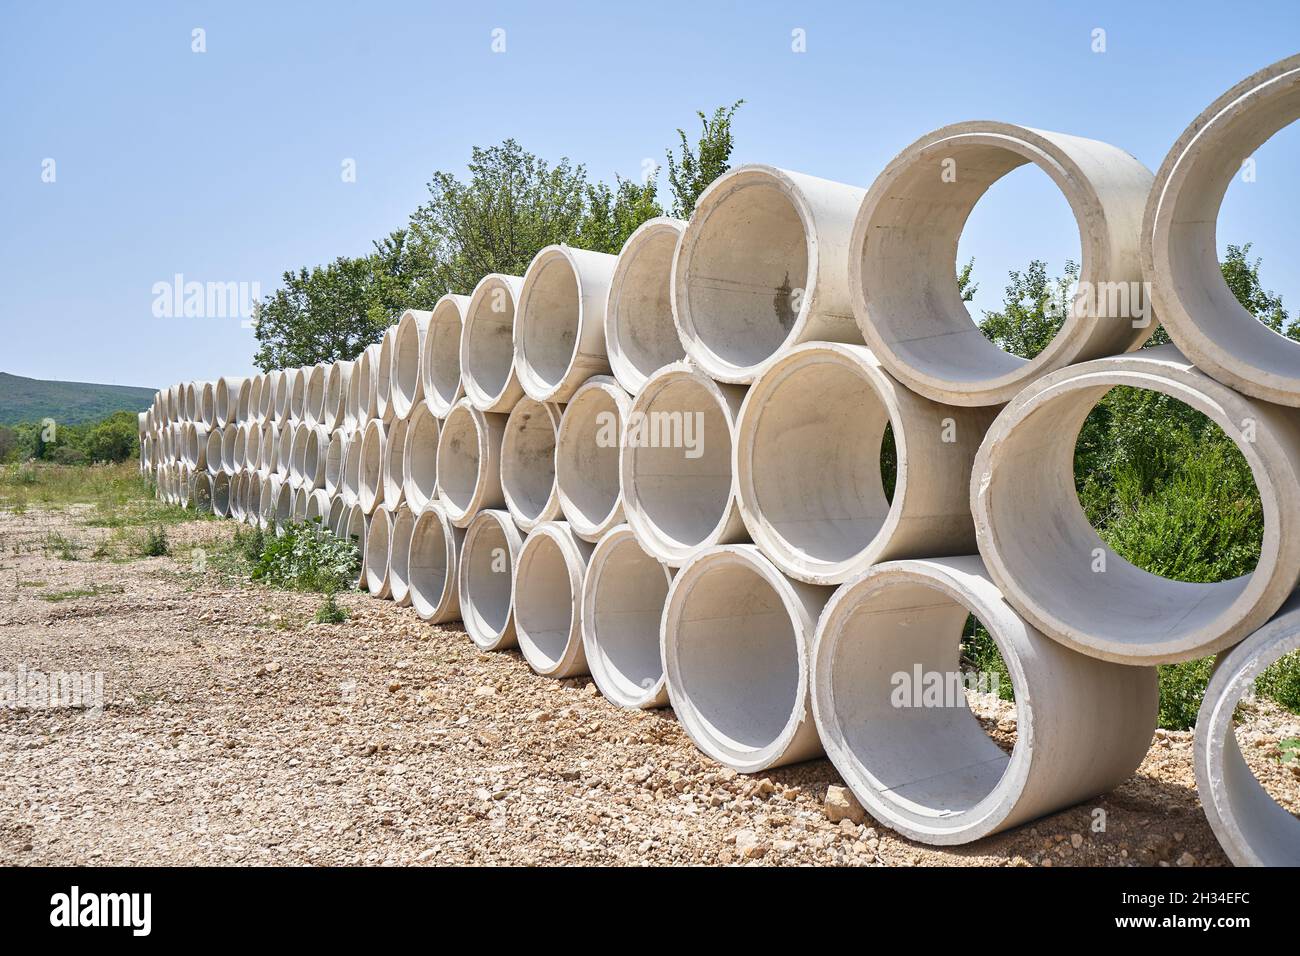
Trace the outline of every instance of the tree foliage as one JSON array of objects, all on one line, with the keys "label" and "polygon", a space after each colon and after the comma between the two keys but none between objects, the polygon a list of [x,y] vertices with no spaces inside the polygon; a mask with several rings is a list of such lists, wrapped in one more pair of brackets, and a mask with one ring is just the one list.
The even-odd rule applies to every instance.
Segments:
[{"label": "tree foliage", "polygon": [[678,129],[680,160],[670,149],[667,153],[669,183],[673,197],[672,213],[676,218],[687,219],[692,214],[697,200],[710,183],[728,170],[734,143],[731,125],[736,112],[743,103],[743,98],[728,107],[719,106],[710,117],[701,111],[697,113],[703,127],[697,143],[693,148],[684,130]]}]

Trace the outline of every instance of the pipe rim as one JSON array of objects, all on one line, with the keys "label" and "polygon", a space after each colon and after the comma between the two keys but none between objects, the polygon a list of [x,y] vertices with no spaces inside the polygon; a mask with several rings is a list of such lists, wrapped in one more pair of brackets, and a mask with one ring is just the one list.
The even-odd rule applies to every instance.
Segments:
[{"label": "pipe rim", "polygon": [[[626,522],[621,467],[621,460],[624,429],[633,401],[616,379],[609,376],[594,376],[581,385],[566,405],[557,430],[555,460],[555,489],[560,511],[576,535],[590,542],[597,542],[611,529]],[[588,420],[578,417],[586,413],[585,406],[606,400],[612,405],[617,424],[613,450],[613,474],[614,494],[608,507],[598,516],[589,515],[587,504],[577,499],[573,490],[581,486],[585,492],[599,480],[594,463],[583,463],[579,455],[583,448],[604,447],[600,440],[601,426],[598,422],[589,442],[586,430],[575,436],[577,430],[588,425]],[[610,411],[608,407],[595,411],[595,418]],[[608,489],[597,489],[597,493],[608,495]]]},{"label": "pipe rim", "polygon": [[[686,226],[684,221],[661,215],[642,223],[626,240],[619,254],[609,289],[605,313],[605,328],[608,359],[613,375],[624,390],[630,394],[637,392],[651,375],[660,368],[687,358],[673,315],[673,288],[672,269],[677,245]],[[624,299],[630,281],[641,278],[637,268],[646,268],[645,255],[659,252],[659,245],[669,238],[672,244],[663,273],[665,313],[658,317],[661,321],[666,318],[666,328],[677,345],[675,352],[661,361],[654,355],[658,348],[637,342],[635,335],[623,335],[625,323],[634,325],[629,304],[631,297]],[[656,342],[654,346],[665,346],[663,355],[669,350],[664,342]]]},{"label": "pipe rim", "polygon": [[[440,298],[432,311],[425,334],[421,356],[421,376],[423,398],[437,418],[444,418],[465,394],[462,381],[461,354],[463,333],[470,296],[448,293]],[[490,276],[480,280],[480,285]]]},{"label": "pipe rim", "polygon": [[[523,540],[507,511],[490,509],[479,512],[465,530],[457,572],[458,593],[463,626],[473,642],[482,650],[496,650],[517,646],[513,607],[513,587],[514,569]],[[509,573],[509,579],[505,584],[504,596],[506,605],[504,617],[496,615],[500,623],[489,620],[481,611],[479,597],[484,589],[484,569],[476,563],[482,556],[485,544],[505,547],[508,567],[501,571],[491,571],[492,554],[488,555],[487,573]]]},{"label": "pipe rim", "polygon": [[[501,487],[507,509],[522,532],[530,532],[545,522],[555,520],[560,512],[555,463],[559,432],[564,407],[551,403],[542,403],[525,396],[512,409],[506,421],[500,452]],[[537,493],[539,489],[526,487],[539,477],[544,478],[545,473],[539,470],[537,463],[519,460],[526,451],[537,451],[538,457],[547,456],[550,460],[550,484],[544,496]],[[541,444],[535,447],[522,445],[526,439],[541,438]],[[550,429],[550,451],[546,452],[544,430],[548,425]]]},{"label": "pipe rim", "polygon": [[[562,522],[551,521],[537,525],[525,538],[517,557],[512,582],[512,602],[516,636],[521,652],[532,669],[539,675],[560,678],[575,676],[587,671],[581,627],[581,603],[582,585],[588,560],[580,550],[567,526]],[[551,652],[541,638],[547,632],[531,626],[534,609],[532,604],[538,595],[534,593],[535,584],[529,576],[537,573],[538,562],[557,558],[562,562],[562,570],[568,584],[568,621],[563,645],[557,654]],[[542,589],[548,599],[554,592],[543,583]]]},{"label": "pipe rim", "polygon": [[[417,615],[424,621],[441,624],[459,614],[458,591],[459,553],[457,545],[458,537],[463,540],[465,532],[451,524],[443,508],[434,501],[418,515],[412,528],[407,563],[411,603]],[[441,550],[442,560],[442,582],[433,595],[434,554]],[[428,546],[427,558],[421,549]]]}]

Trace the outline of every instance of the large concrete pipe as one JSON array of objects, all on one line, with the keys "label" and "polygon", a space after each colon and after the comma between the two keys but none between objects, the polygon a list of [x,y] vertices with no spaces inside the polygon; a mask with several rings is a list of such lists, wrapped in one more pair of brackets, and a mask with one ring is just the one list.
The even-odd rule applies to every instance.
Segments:
[{"label": "large concrete pipe", "polygon": [[443,423],[438,444],[436,469],[439,498],[444,505],[451,521],[458,527],[467,527],[478,511],[505,507],[505,499],[501,488],[500,452],[507,416],[501,414],[480,412],[462,398]]},{"label": "large concrete pipe", "polygon": [[716,179],[701,195],[677,247],[673,268],[674,315],[686,355],[717,381],[749,383],[783,350],[810,340],[862,343],[862,337],[853,318],[847,262],[852,224],[865,192],[861,188],[764,165],[743,165]]},{"label": "large concrete pipe", "polygon": [[361,588],[366,586],[366,564],[365,560],[367,536],[370,520],[358,503],[349,508],[346,524],[346,537],[357,546],[359,559],[359,570],[357,578],[354,583],[356,587]]},{"label": "large concrete pipe", "polygon": [[390,512],[395,511],[404,500],[404,455],[408,426],[407,420],[399,417],[394,419],[389,427],[385,442],[382,472],[382,506]]},{"label": "large concrete pipe", "polygon": [[240,487],[238,496],[239,510],[238,518],[241,522],[250,526],[256,526],[259,522],[259,513],[262,477],[259,473],[246,473]]},{"label": "large concrete pipe", "polygon": [[461,614],[457,582],[457,570],[465,531],[452,525],[443,507],[437,501],[431,501],[421,511],[411,531],[407,562],[407,578],[411,603],[420,619],[436,624],[459,620]]},{"label": "large concrete pipe", "polygon": [[325,523],[327,528],[337,537],[342,538],[346,536],[346,526],[349,508],[341,494],[335,494],[330,499],[330,503]]},{"label": "large concrete pipe", "polygon": [[198,391],[202,383],[192,381],[183,384],[184,392],[184,408],[181,421],[195,422],[200,420],[200,403],[198,395]]},{"label": "large concrete pipe", "polygon": [[[524,394],[516,369],[514,345],[514,335],[517,304],[524,280],[520,277],[490,273],[478,282],[465,309],[463,328],[459,350],[458,386],[472,406],[484,412],[508,413]],[[449,364],[443,386],[439,388],[440,400],[434,407],[436,412],[452,393]],[[450,408],[439,417],[449,415]]]},{"label": "large concrete pipe", "polygon": [[310,427],[304,425],[300,430],[306,433],[302,455],[299,461],[299,487],[309,492],[324,487],[330,437],[328,432],[322,426]]},{"label": "large concrete pipe", "polygon": [[377,388],[376,379],[378,374],[379,354],[382,347],[382,343],[374,343],[367,347],[358,359],[353,374],[359,376],[357,386],[357,402],[354,409],[358,429],[364,430],[369,421],[379,417],[377,402]]},{"label": "large concrete pipe", "polygon": [[539,524],[528,534],[519,553],[513,580],[513,600],[516,635],[521,652],[536,673],[560,679],[587,674],[588,668],[582,634],[582,586],[593,545],[577,537],[564,521],[552,521]]},{"label": "large concrete pipe", "polygon": [[[1142,292],[1139,252],[1141,211],[1153,178],[1148,169],[1123,150],[1099,141],[1001,123],[980,121],[950,125],[926,135],[899,154],[875,180],[860,208],[848,258],[854,294],[853,307],[867,343],[887,370],[907,386],[933,400],[958,406],[1004,404],[1033,379],[1069,364],[1138,348],[1156,327]],[[1006,352],[984,337],[972,320],[954,280],[959,238],[972,209],[992,184],[1012,170],[1032,162],[1045,172],[1064,194],[1078,223],[1082,262],[1078,287],[1059,332],[1036,357],[1029,361]]]},{"label": "large concrete pipe", "polygon": [[216,382],[214,388],[214,424],[218,427],[223,427],[228,424],[240,420],[240,407],[242,402],[246,414],[248,400],[247,395],[250,384],[248,378],[236,377],[221,377]]},{"label": "large concrete pipe", "polygon": [[294,488],[290,487],[290,523],[299,524],[307,520],[308,500],[311,493],[308,489],[302,487]]},{"label": "large concrete pipe", "polygon": [[478,512],[465,530],[457,571],[459,605],[464,628],[476,645],[483,650],[497,650],[518,646],[513,611],[513,579],[516,562],[522,546],[522,539],[508,511],[488,509]]},{"label": "large concrete pipe", "polygon": [[341,493],[347,456],[348,445],[351,435],[350,431],[340,428],[330,433],[325,459],[324,480],[323,489],[331,496]]},{"label": "large concrete pipe", "polygon": [[198,420],[210,430],[216,426],[216,398],[215,394],[216,384],[210,380],[198,384],[197,392],[198,412]]},{"label": "large concrete pipe", "polygon": [[396,325],[387,327],[380,341],[377,361],[373,365],[372,377],[376,394],[377,417],[388,423],[395,417],[394,411],[390,406],[392,387],[392,365]]},{"label": "large concrete pipe", "polygon": [[259,458],[257,470],[263,473],[268,473],[275,470],[276,459],[280,440],[280,427],[275,421],[271,420],[263,424],[261,430],[261,440],[259,448]]},{"label": "large concrete pipe", "polygon": [[290,449],[288,476],[290,486],[296,488],[301,486],[308,443],[312,436],[313,429],[304,422],[291,430],[292,434],[292,443]]},{"label": "large concrete pipe", "polygon": [[276,489],[271,513],[268,517],[268,527],[273,527],[277,536],[282,536],[290,523],[294,520],[294,496],[296,491],[288,481],[282,481]]},{"label": "large concrete pipe", "polygon": [[228,425],[231,435],[230,444],[227,448],[223,434],[222,465],[222,470],[228,477],[232,476],[247,465],[248,450],[247,445],[249,436],[252,426],[246,423]]},{"label": "large concrete pipe", "polygon": [[524,392],[539,402],[565,403],[587,378],[610,371],[605,345],[604,310],[617,257],[560,245],[545,247],[534,256],[526,271],[518,302],[518,318],[514,335],[515,369]]},{"label": "large concrete pipe", "polygon": [[[461,380],[460,351],[464,320],[470,300],[469,296],[447,293],[438,300],[431,314],[420,354],[420,370],[421,394],[437,418],[445,418],[453,406],[464,394]],[[512,348],[507,344],[507,353]]]},{"label": "large concrete pipe", "polygon": [[279,475],[272,473],[258,483],[257,522],[258,527],[265,531],[272,529],[274,512],[279,493],[283,480]]},{"label": "large concrete pipe", "polygon": [[359,432],[366,424],[362,419],[363,394],[366,387],[367,375],[367,354],[364,350],[352,364],[351,375],[349,379],[343,409],[342,427]]},{"label": "large concrete pipe", "polygon": [[[974,457],[996,410],[940,405],[909,391],[888,374],[865,346],[810,342],[784,354],[766,368],[748,392],[736,425],[735,468],[739,509],[752,539],[783,572],[810,584],[837,585],[882,560],[972,553],[976,547],[969,502],[969,475]],[[892,494],[887,496],[881,462],[881,442],[889,425],[895,440],[897,468]]]},{"label": "large concrete pipe", "polygon": [[291,473],[292,461],[292,450],[297,439],[297,435],[302,426],[298,420],[289,420],[281,425],[279,432],[279,439],[272,464],[273,471],[283,479],[288,479]]},{"label": "large concrete pipe", "polygon": [[633,400],[623,432],[620,471],[625,516],[645,550],[670,566],[678,567],[702,548],[746,540],[747,534],[735,499],[732,466],[734,424],[746,391],[742,386],[717,383],[687,363],[676,363],[655,373]]},{"label": "large concrete pipe", "polygon": [[604,696],[620,707],[645,709],[666,706],[668,697],[660,644],[660,627],[674,571],[645,552],[626,523],[613,528],[594,546],[583,583],[580,617],[585,654],[590,673]]},{"label": "large concrete pipe", "polygon": [[667,217],[656,217],[645,222],[628,237],[620,252],[610,284],[605,312],[605,332],[609,364],[620,385],[630,394],[639,391],[649,376],[662,367],[685,359],[685,352],[672,313],[672,264],[678,240],[687,223]]},{"label": "large concrete pipe", "polygon": [[282,373],[278,370],[272,370],[264,374],[258,405],[258,422],[263,424],[274,420],[278,393]]},{"label": "large concrete pipe", "polygon": [[326,527],[331,507],[331,497],[322,487],[310,491],[304,489],[299,493],[305,502],[302,517],[305,522],[315,522]]},{"label": "large concrete pipe", "polygon": [[367,515],[373,514],[382,498],[383,490],[383,467],[386,443],[386,431],[383,422],[377,419],[371,419],[362,435],[359,461],[358,500]]},{"label": "large concrete pipe", "polygon": [[363,432],[353,432],[348,437],[341,481],[341,495],[349,508],[359,502],[360,490],[361,459],[363,443]]},{"label": "large concrete pipe", "polygon": [[[1281,606],[1300,578],[1300,412],[1241,395],[1197,370],[1172,344],[1101,359],[1056,371],[1028,386],[995,419],[974,461],[970,494],[979,548],[992,578],[1008,599],[1038,630],[1085,654],[1128,664],[1168,663],[1201,657],[1233,645],[1261,625]],[[1233,440],[1249,464],[1260,496],[1264,525],[1260,557],[1253,573],[1217,583],[1192,583],[1169,580],[1135,567],[1106,546],[1088,521],[1075,493],[1074,458],[1076,439],[1086,416],[1110,388],[1122,385],[1162,392],[1205,414]]]},{"label": "large concrete pipe", "polygon": [[437,495],[436,471],[437,465],[437,448],[440,431],[439,421],[426,398],[416,404],[407,423],[405,442],[402,460],[402,483],[405,500],[415,514],[419,515]]},{"label": "large concrete pipe", "polygon": [[[213,512],[213,477],[205,471],[194,476],[191,504],[196,513],[203,514],[209,514]],[[225,477],[223,473],[218,472],[218,476]]]},{"label": "large concrete pipe", "polygon": [[243,446],[243,456],[236,463],[236,470],[254,471],[258,469],[260,465],[263,427],[255,422],[250,422],[240,425],[241,429],[246,429],[246,434]]},{"label": "large concrete pipe", "polygon": [[809,585],[787,578],[751,544],[718,546],[701,552],[680,569],[670,588],[661,626],[661,649],[671,703],[684,729],[704,754],[737,771],[750,773],[819,756],[823,752],[812,716],[809,681],[809,654],[819,613],[832,593],[830,588]]},{"label": "large concrete pipe", "polygon": [[323,424],[325,417],[325,404],[328,367],[321,362],[307,369],[304,390],[304,403],[302,417],[303,422],[311,427]]},{"label": "large concrete pipe", "polygon": [[231,517],[231,497],[232,476],[223,473],[216,476],[213,480],[211,490],[211,499],[212,511],[217,517],[224,518]]},{"label": "large concrete pipe", "polygon": [[369,517],[363,559],[365,578],[365,586],[371,595],[383,599],[391,598],[391,587],[390,570],[392,518],[386,510],[378,508]]},{"label": "large concrete pipe", "polygon": [[541,403],[525,396],[511,411],[506,421],[500,452],[501,486],[506,506],[522,532],[530,532],[541,523],[553,520],[559,516],[560,506],[556,486],[556,438],[563,413],[563,406]]},{"label": "large concrete pipe", "polygon": [[288,398],[285,411],[287,421],[303,421],[305,417],[306,398],[308,377],[311,371],[310,367],[303,367],[287,370],[289,387]]},{"label": "large concrete pipe", "polygon": [[407,309],[400,318],[393,339],[390,379],[390,398],[395,418],[404,420],[409,417],[414,405],[423,399],[422,359],[426,337],[432,315],[430,311]]},{"label": "large concrete pipe", "polygon": [[1300,406],[1300,343],[1272,331],[1240,304],[1225,282],[1218,260],[1216,234],[1218,216],[1227,187],[1256,149],[1284,127],[1300,118],[1300,54],[1268,66],[1232,87],[1200,114],[1181,135],[1160,167],[1147,201],[1142,231],[1141,259],[1158,317],[1182,352],[1209,375],[1255,397],[1290,406]]},{"label": "large concrete pipe", "polygon": [[250,424],[254,422],[259,424],[262,420],[262,401],[267,380],[267,376],[263,374],[257,374],[250,379],[250,384],[247,394],[247,408],[243,407],[242,402],[239,411],[240,420]]},{"label": "large concrete pipe", "polygon": [[210,474],[220,473],[224,467],[223,458],[225,446],[224,429],[214,426],[207,434],[205,442],[205,470]]},{"label": "large concrete pipe", "polygon": [[[1129,667],[1086,657],[1046,638],[1007,605],[977,556],[884,562],[837,590],[821,616],[812,653],[814,717],[827,753],[859,801],[876,819],[910,839],[937,845],[964,844],[1059,810],[1116,787],[1132,776],[1145,756],[1156,725],[1158,692],[1155,668]],[[993,687],[986,676],[960,672],[961,640],[969,614],[977,616],[995,642],[1012,680],[1016,704],[1016,743],[1008,755],[987,734],[967,705],[966,688]]]},{"label": "large concrete pipe", "polygon": [[411,604],[409,573],[409,564],[411,540],[416,518],[404,502],[391,513],[391,519],[389,553],[389,569],[390,597],[397,606],[406,606]]},{"label": "large concrete pipe", "polygon": [[1214,834],[1231,861],[1238,866],[1300,866],[1300,820],[1275,801],[1251,771],[1240,750],[1234,731],[1234,714],[1239,701],[1253,694],[1256,680],[1266,668],[1288,654],[1300,650],[1300,591],[1292,595],[1273,619],[1218,660],[1203,697],[1195,727],[1194,764],[1199,798]]},{"label": "large concrete pipe", "polygon": [[624,521],[619,464],[624,427],[632,400],[615,379],[608,376],[594,376],[579,388],[565,408],[556,439],[555,478],[560,508],[574,533],[590,542],[599,541],[608,530]]},{"label": "large concrete pipe", "polygon": [[332,432],[346,425],[347,412],[346,408],[354,363],[349,361],[336,361],[327,366],[322,424],[328,430]]}]

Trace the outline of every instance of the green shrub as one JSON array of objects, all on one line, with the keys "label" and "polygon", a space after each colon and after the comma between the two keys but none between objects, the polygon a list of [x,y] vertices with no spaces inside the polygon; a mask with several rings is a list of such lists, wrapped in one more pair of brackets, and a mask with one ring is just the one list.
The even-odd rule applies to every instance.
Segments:
[{"label": "green shrub", "polygon": [[1265,669],[1256,682],[1256,688],[1258,693],[1273,700],[1293,713],[1300,713],[1300,650],[1283,657]]},{"label": "green shrub", "polygon": [[1158,727],[1169,730],[1188,730],[1195,725],[1197,715],[1214,663],[1213,656],[1200,659],[1158,667],[1159,681],[1159,696]]},{"label": "green shrub", "polygon": [[286,526],[281,537],[265,535],[263,549],[252,571],[252,578],[276,587],[298,590],[332,592],[348,586],[356,577],[360,567],[359,549],[355,543],[337,537],[315,522],[305,524],[297,523]]},{"label": "green shrub", "polygon": [[997,679],[998,695],[1004,701],[1014,701],[1013,681],[995,642],[983,624],[973,615],[968,615],[961,642],[960,665],[962,671],[986,674]]},{"label": "green shrub", "polygon": [[170,546],[164,527],[157,525],[147,533],[140,544],[140,553],[146,557],[153,557],[170,555]]},{"label": "green shrub", "polygon": [[316,612],[314,619],[316,623],[327,624],[342,623],[350,619],[347,611],[338,605],[334,591],[326,591],[325,599]]}]

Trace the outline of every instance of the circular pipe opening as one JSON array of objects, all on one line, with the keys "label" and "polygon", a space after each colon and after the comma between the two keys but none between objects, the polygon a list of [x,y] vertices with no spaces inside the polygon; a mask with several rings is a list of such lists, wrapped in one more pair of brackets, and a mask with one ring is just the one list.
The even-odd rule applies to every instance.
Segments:
[{"label": "circular pipe opening", "polygon": [[548,522],[538,526],[524,542],[515,571],[513,597],[516,633],[521,651],[534,671],[542,675],[563,678],[587,673],[585,650],[582,643],[580,605],[581,583],[591,547],[575,538],[563,522]]},{"label": "circular pipe opening", "polygon": [[394,333],[391,382],[391,398],[396,418],[403,419],[408,417],[414,404],[423,399],[423,383],[421,373],[421,360],[431,312],[408,309],[402,316]]},{"label": "circular pipe opening", "polygon": [[411,533],[407,572],[411,602],[419,618],[434,623],[442,623],[457,619],[461,612],[457,588],[457,565],[465,532],[452,526],[441,506],[432,503],[417,519]]},{"label": "circular pipe opening", "polygon": [[[523,280],[519,277],[489,274],[477,284],[466,308],[463,331],[458,356],[456,381],[463,385],[463,392],[473,406],[483,411],[508,412],[523,394],[515,369],[514,336],[516,302]],[[452,373],[449,356],[445,356],[439,391],[444,400],[452,393]]]},{"label": "circular pipe opening", "polygon": [[556,490],[556,436],[562,413],[561,406],[541,403],[525,396],[512,410],[506,422],[501,448],[501,484],[506,504],[515,521],[523,531],[530,531],[543,521],[553,520],[559,514],[559,502]]},{"label": "circular pipe opening", "polygon": [[593,678],[603,695],[619,706],[631,708],[652,708],[666,706],[668,699],[660,643],[660,627],[673,571],[644,551],[627,525],[620,525],[600,540],[591,556],[582,589],[582,628],[586,658]]},{"label": "circular pipe opening", "polygon": [[672,313],[672,265],[679,238],[686,223],[661,216],[644,223],[629,237],[620,254],[611,283],[605,318],[608,355],[612,371],[622,387],[630,393],[636,393],[653,373],[664,366],[683,360],[686,356]]},{"label": "circular pipe opening", "polygon": [[506,501],[501,491],[499,457],[506,416],[478,411],[463,400],[458,403],[444,422],[440,433],[437,456],[437,484],[440,497],[453,523],[461,527],[467,526],[476,512],[484,508],[503,507]]},{"label": "circular pipe opening", "polygon": [[403,455],[403,491],[407,502],[414,512],[420,514],[437,495],[437,450],[440,433],[440,424],[426,400],[415,406],[408,424]]},{"label": "circular pipe opening", "polygon": [[366,427],[361,443],[361,450],[359,464],[358,501],[367,515],[373,514],[378,504],[383,490],[382,474],[385,451],[386,436],[383,423],[373,418]]},{"label": "circular pipe opening", "polygon": [[485,650],[501,649],[517,645],[513,614],[513,583],[514,567],[522,542],[508,512],[492,510],[480,512],[466,530],[458,572],[458,589],[462,620],[467,632],[476,645]]},{"label": "circular pipe opening", "polygon": [[565,408],[558,434],[555,457],[555,476],[560,507],[575,533],[586,540],[595,541],[624,519],[620,470],[620,448],[624,425],[631,401],[615,380],[605,376],[597,376],[583,385]]},{"label": "circular pipe opening", "polygon": [[384,448],[384,461],[382,474],[383,484],[383,505],[390,511],[394,510],[404,501],[403,483],[405,446],[408,428],[407,420],[398,418],[391,423]]},{"label": "circular pipe opening", "polygon": [[369,517],[365,544],[363,562],[366,589],[374,596],[387,599],[391,596],[389,573],[391,554],[391,520],[388,512],[379,508]]},{"label": "circular pipe opening", "polygon": [[405,606],[411,604],[409,569],[410,550],[416,518],[407,507],[402,506],[394,514],[391,531],[389,570],[390,587],[392,600],[399,606]]}]

